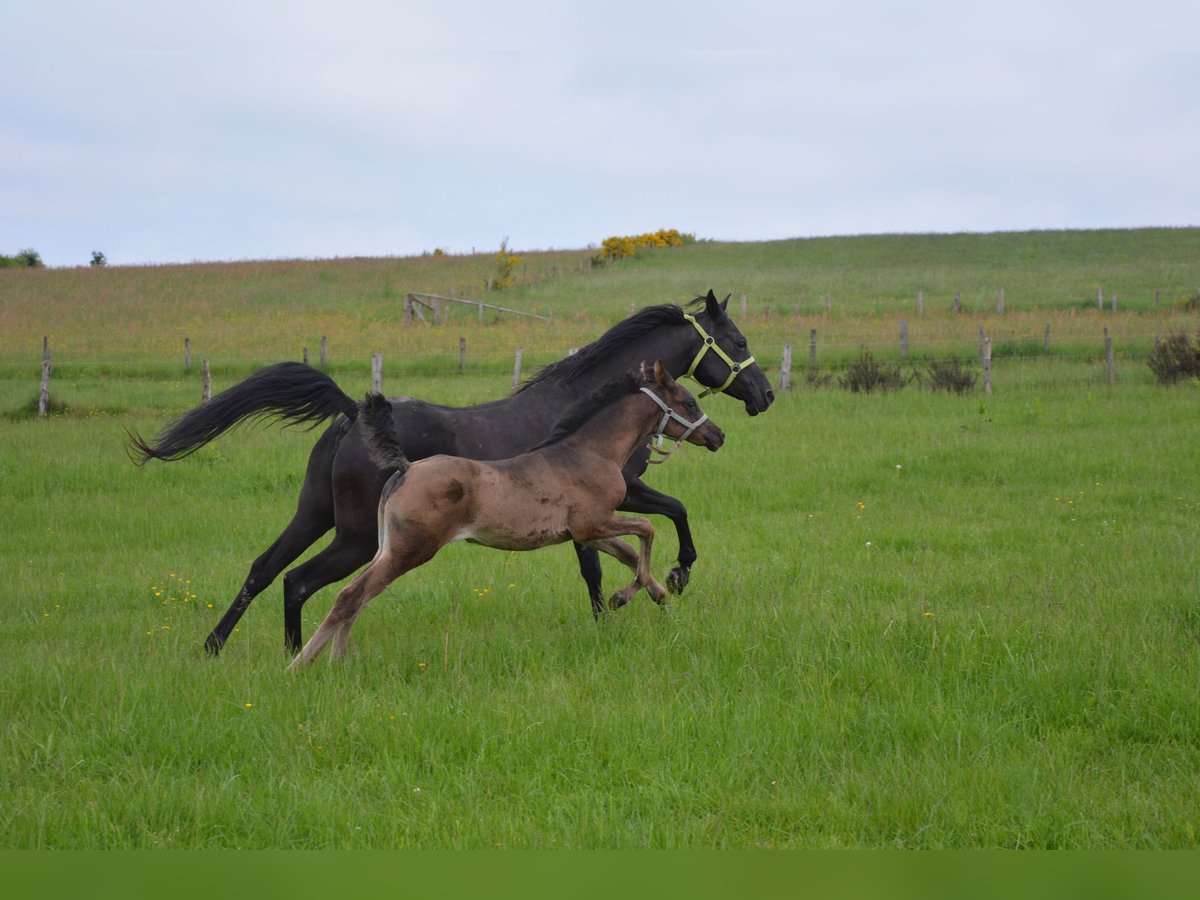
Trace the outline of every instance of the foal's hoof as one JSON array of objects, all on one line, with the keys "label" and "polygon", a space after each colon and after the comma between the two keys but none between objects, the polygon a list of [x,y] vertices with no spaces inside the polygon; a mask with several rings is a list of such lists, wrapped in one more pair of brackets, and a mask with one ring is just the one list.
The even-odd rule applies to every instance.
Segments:
[{"label": "foal's hoof", "polygon": [[690,568],[677,566],[668,573],[666,580],[667,589],[674,595],[681,595],[688,584],[690,579]]},{"label": "foal's hoof", "polygon": [[612,595],[608,602],[609,609],[614,610],[621,608],[629,602],[629,598],[619,592]]}]

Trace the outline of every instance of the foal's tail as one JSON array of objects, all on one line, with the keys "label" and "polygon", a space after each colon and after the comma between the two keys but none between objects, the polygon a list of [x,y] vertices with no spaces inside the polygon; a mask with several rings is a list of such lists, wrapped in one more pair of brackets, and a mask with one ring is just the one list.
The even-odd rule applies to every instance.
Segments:
[{"label": "foal's tail", "polygon": [[359,406],[359,424],[363,434],[368,452],[373,462],[381,469],[395,469],[402,476],[409,468],[410,462],[404,452],[395,430],[391,403],[382,394],[372,391],[367,394],[365,399]]},{"label": "foal's tail", "polygon": [[140,466],[152,459],[171,461],[186,457],[245,419],[284,422],[287,426],[305,424],[312,426],[340,413],[353,420],[358,415],[358,406],[327,374],[302,363],[286,362],[264,368],[179,418],[150,442],[130,432],[131,456]]}]

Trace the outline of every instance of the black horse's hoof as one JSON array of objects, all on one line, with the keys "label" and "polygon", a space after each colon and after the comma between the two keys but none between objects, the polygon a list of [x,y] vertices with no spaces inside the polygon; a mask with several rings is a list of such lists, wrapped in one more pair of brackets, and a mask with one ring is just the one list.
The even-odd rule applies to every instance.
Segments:
[{"label": "black horse's hoof", "polygon": [[220,653],[224,643],[220,638],[215,635],[209,635],[205,642],[205,647],[206,655],[212,658],[217,657]]},{"label": "black horse's hoof", "polygon": [[690,569],[680,566],[671,570],[668,574],[666,580],[666,586],[670,593],[677,596],[682,594],[689,582],[690,578]]}]

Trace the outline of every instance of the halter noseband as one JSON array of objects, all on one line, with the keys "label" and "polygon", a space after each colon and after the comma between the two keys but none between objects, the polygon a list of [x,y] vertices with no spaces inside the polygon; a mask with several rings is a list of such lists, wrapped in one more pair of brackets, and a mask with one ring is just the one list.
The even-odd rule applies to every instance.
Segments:
[{"label": "halter noseband", "polygon": [[[664,413],[652,436],[651,449],[661,454],[665,458],[660,460],[648,460],[652,463],[662,463],[699,427],[708,420],[707,414],[702,413],[699,419],[693,422],[686,419],[667,404],[648,387],[643,386],[639,389],[652,399]],[[685,430],[684,434],[680,437],[675,439],[675,445],[669,450],[663,450],[662,446],[666,427],[672,420],[681,425]]]},{"label": "halter noseband", "polygon": [[692,324],[699,333],[702,339],[702,345],[692,362],[684,377],[689,377],[699,382],[694,373],[707,352],[712,351],[730,367],[730,375],[723,384],[717,388],[706,387],[698,396],[702,398],[711,394],[724,392],[741,372],[755,361],[752,355],[739,363],[734,361],[716,342],[715,338],[708,334],[693,315],[685,313],[684,318]]}]

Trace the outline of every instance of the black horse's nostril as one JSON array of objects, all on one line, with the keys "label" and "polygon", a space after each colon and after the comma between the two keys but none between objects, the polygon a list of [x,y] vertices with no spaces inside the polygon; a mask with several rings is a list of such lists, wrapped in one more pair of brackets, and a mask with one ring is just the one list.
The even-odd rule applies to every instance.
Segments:
[{"label": "black horse's nostril", "polygon": [[766,392],[766,396],[767,404],[769,405],[773,403],[775,398],[775,394],[772,390],[768,389]]}]

